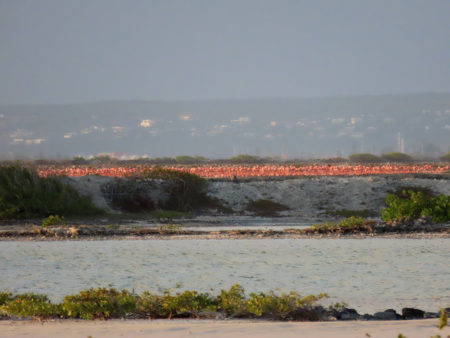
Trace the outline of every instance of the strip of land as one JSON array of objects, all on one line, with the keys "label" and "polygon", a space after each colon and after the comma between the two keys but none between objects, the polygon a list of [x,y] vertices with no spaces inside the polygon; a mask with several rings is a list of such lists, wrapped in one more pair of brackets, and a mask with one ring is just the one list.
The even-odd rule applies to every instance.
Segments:
[{"label": "strip of land", "polygon": [[42,322],[34,321],[0,321],[0,336],[5,337],[23,337],[27,336],[40,337],[91,337],[95,338],[106,337],[162,337],[166,338],[175,337],[212,337],[216,338],[241,337],[308,337],[361,338],[365,337],[396,338],[400,333],[407,338],[421,338],[439,335],[444,338],[450,335],[450,326],[440,331],[437,327],[437,319],[428,319],[424,320],[394,321],[371,321],[363,322],[359,321],[335,322],[274,322],[251,320],[246,321],[240,320],[217,321],[213,320],[125,320],[91,321],[59,320]]},{"label": "strip of land", "polygon": [[415,224],[395,223],[391,224],[387,223],[370,221],[360,221],[354,224],[344,225],[333,223],[326,223],[302,229],[288,228],[278,230],[274,224],[273,229],[263,230],[246,229],[224,230],[188,230],[177,224],[164,224],[157,226],[144,227],[131,224],[127,225],[95,225],[79,224],[51,227],[44,227],[32,224],[0,225],[0,240],[57,240],[126,239],[246,239],[271,238],[275,239],[292,238],[365,238],[377,237],[390,238],[450,238],[450,223],[419,225]]}]

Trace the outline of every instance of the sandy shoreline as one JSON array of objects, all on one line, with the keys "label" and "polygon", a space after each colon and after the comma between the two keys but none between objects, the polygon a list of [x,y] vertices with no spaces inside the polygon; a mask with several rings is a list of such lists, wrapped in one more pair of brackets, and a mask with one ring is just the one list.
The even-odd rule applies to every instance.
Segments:
[{"label": "sandy shoreline", "polygon": [[342,234],[316,234],[310,235],[277,233],[275,234],[234,234],[230,233],[220,234],[206,234],[184,235],[173,234],[161,235],[155,235],[135,236],[131,235],[117,236],[96,236],[74,237],[24,237],[20,236],[0,237],[0,242],[13,241],[86,241],[131,240],[222,240],[259,239],[348,239],[363,239],[372,238],[401,239],[431,239],[450,238],[450,232],[436,233],[428,233],[423,232],[419,233],[401,233],[379,234],[369,234],[365,233],[340,235]]},{"label": "sandy shoreline", "polygon": [[437,327],[437,319],[424,319],[426,320],[381,321],[350,321],[328,322],[277,322],[249,320],[228,320],[224,321],[210,320],[125,320],[91,321],[61,320],[44,322],[32,321],[0,321],[0,337],[23,337],[27,336],[40,337],[123,337],[213,337],[217,338],[226,337],[305,337],[362,338],[367,336],[385,338],[396,338],[400,332],[408,338],[421,338],[436,335],[443,337],[450,335],[450,326],[440,331]]},{"label": "sandy shoreline", "polygon": [[[98,220],[90,220],[86,222],[76,221],[68,225],[49,227],[44,228],[35,222],[26,220],[10,222],[4,221],[0,223],[0,241],[69,241],[110,240],[175,240],[244,239],[297,239],[346,238],[353,239],[376,238],[410,238],[414,239],[433,238],[450,238],[450,223],[409,224],[405,223],[393,224],[374,221],[366,221],[361,226],[325,228],[311,226],[300,228],[282,226],[285,221],[293,222],[293,218],[266,218],[266,229],[251,229],[242,224],[234,217],[222,217],[214,223],[208,223],[201,217],[190,219],[187,229],[183,219],[173,224],[155,223],[150,223],[143,220],[124,220],[122,224],[105,224]],[[230,229],[217,229],[220,225],[230,227]],[[302,224],[303,220],[294,220],[296,224]],[[305,224],[315,224],[312,220]]]}]

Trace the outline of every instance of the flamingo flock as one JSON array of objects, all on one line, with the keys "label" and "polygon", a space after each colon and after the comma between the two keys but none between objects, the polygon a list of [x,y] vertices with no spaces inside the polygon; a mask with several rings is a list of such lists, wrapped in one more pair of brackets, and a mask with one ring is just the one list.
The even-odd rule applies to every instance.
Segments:
[{"label": "flamingo flock", "polygon": [[[413,173],[424,174],[438,174],[450,171],[450,165],[446,164],[429,164],[407,165],[384,164],[382,165],[307,165],[303,166],[287,165],[211,165],[189,166],[166,166],[163,168],[187,172],[206,178],[224,178],[277,177],[318,176],[350,176],[373,175],[409,174]],[[56,176],[64,175],[74,177],[78,177],[90,175],[96,175],[114,177],[124,177],[141,174],[152,168],[147,166],[123,167],[99,167],[77,166],[65,167],[61,168],[48,166],[42,166],[37,169],[38,173],[41,177]]]}]

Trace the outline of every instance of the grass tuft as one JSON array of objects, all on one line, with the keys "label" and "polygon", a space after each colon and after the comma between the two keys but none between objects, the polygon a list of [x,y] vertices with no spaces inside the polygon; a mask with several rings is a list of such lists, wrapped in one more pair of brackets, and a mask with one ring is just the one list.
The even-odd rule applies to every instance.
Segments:
[{"label": "grass tuft", "polygon": [[8,165],[6,166],[0,166],[0,219],[25,219],[47,217],[51,215],[70,216],[82,216],[97,215],[103,213],[103,210],[93,205],[89,197],[82,196],[72,187],[63,183],[58,179],[54,177],[42,178],[34,171],[19,165]]}]

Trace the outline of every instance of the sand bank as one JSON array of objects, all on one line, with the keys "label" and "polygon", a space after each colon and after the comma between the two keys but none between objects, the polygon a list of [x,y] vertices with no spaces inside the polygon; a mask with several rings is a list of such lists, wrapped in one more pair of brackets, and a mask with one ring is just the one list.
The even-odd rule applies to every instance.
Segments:
[{"label": "sand bank", "polygon": [[162,337],[166,338],[175,337],[212,337],[216,338],[227,337],[307,337],[360,338],[369,337],[396,338],[400,332],[408,338],[422,338],[437,335],[444,337],[450,336],[450,326],[440,331],[437,327],[437,319],[428,319],[424,320],[394,321],[311,322],[287,322],[243,321],[233,320],[227,321],[205,320],[131,320],[123,321],[119,320],[99,321],[76,321],[66,320],[45,322],[29,321],[0,321],[0,337],[86,337],[90,336],[94,338],[105,337]]},{"label": "sand bank", "polygon": [[[246,213],[246,206],[250,200],[266,199],[285,205],[291,209],[279,212],[280,216],[289,216],[311,220],[329,218],[328,212],[332,210],[368,210],[378,216],[383,208],[386,193],[401,189],[419,187],[428,189],[438,194],[450,194],[450,182],[447,175],[418,176],[414,175],[376,175],[374,176],[347,176],[343,177],[333,176],[290,178],[241,179],[236,181],[226,180],[211,180],[207,191],[208,195],[219,200],[234,213],[239,214]],[[93,203],[109,212],[118,212],[118,210],[113,210],[111,205],[112,187],[120,183],[133,191],[133,187],[141,189],[156,205],[165,201],[169,195],[164,191],[166,183],[160,180],[136,181],[130,179],[98,176],[94,176],[68,177],[64,180],[71,185],[83,195],[91,195]]]}]

